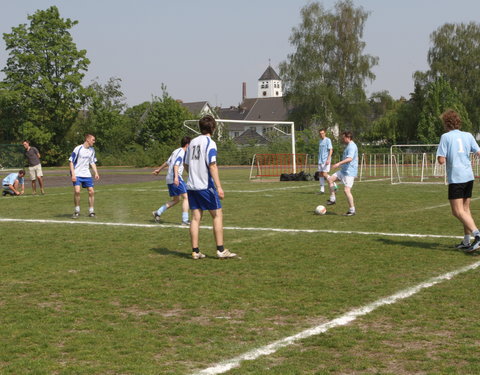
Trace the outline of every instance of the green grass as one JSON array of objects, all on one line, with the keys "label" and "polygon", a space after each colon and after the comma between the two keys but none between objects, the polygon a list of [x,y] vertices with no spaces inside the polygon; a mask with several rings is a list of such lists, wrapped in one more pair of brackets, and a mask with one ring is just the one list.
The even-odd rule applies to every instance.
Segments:
[{"label": "green grass", "polygon": [[[188,228],[140,227],[115,227],[77,224],[1,222],[0,307],[0,374],[189,374],[274,341],[335,318],[344,313],[436,276],[480,260],[451,249],[458,239],[326,233],[301,233],[230,229],[225,231],[225,244],[243,259],[223,261],[214,258],[215,250],[211,230],[201,230],[200,248],[208,257],[201,261],[191,261]],[[394,304],[382,307],[350,324],[304,340],[268,356],[244,364],[228,374],[471,374],[480,372],[477,350],[480,326],[476,317],[480,305],[478,295],[478,271],[470,271]],[[315,216],[312,211],[327,198],[316,194],[317,182],[248,182],[248,170],[220,170],[226,196],[224,203],[225,227],[309,229],[374,232],[461,235],[461,226],[450,214],[444,185],[391,185],[387,182],[356,183],[353,190],[358,213],[355,217],[341,216],[348,209],[342,192],[337,203],[325,216]],[[82,221],[153,224],[151,213],[168,199],[163,182],[145,184],[97,186],[96,203],[97,219],[86,218],[87,196],[82,193]],[[48,195],[0,198],[0,218],[70,220],[72,205],[72,188],[48,188]],[[162,217],[165,224],[180,224],[180,207],[174,207]],[[480,201],[472,201],[472,213],[478,218]],[[208,214],[204,218],[204,225],[212,224]]]}]

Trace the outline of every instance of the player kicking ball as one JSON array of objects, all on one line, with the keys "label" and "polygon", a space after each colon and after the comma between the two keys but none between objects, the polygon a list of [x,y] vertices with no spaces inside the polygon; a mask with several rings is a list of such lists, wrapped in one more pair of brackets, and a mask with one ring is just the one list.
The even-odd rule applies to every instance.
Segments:
[{"label": "player kicking ball", "polygon": [[181,147],[173,151],[168,160],[152,172],[154,175],[158,175],[162,169],[168,166],[168,171],[166,177],[166,182],[171,200],[163,205],[157,210],[152,212],[155,221],[160,223],[160,216],[168,209],[176,205],[180,201],[180,197],[182,197],[182,225],[190,225],[188,214],[189,207],[185,182],[183,181],[182,176],[184,165],[185,152],[190,142],[190,137],[184,136],[181,141]]},{"label": "player kicking ball", "polygon": [[192,215],[190,227],[190,231],[192,250],[192,258],[196,260],[205,258],[204,254],[199,251],[199,232],[200,224],[204,211],[208,210],[213,220],[213,230],[217,251],[217,257],[223,259],[236,257],[236,254],[224,248],[223,229],[223,214],[220,199],[224,199],[224,192],[222,188],[219,176],[217,162],[217,150],[216,143],[210,138],[216,127],[216,121],[212,116],[208,115],[199,120],[199,125],[201,134],[192,140],[188,147],[185,160],[185,168],[188,173],[187,188],[188,200]]},{"label": "player kicking ball", "polygon": [[[437,159],[440,164],[446,164],[446,170],[448,181],[448,198],[450,203],[452,214],[463,224],[464,232],[464,240],[455,247],[470,253],[474,252],[480,248],[480,232],[477,227],[471,214],[470,207],[474,180],[474,176],[469,155],[474,152],[478,158],[480,155],[480,148],[471,133],[460,131],[461,125],[461,120],[459,114],[452,110],[446,110],[441,117],[446,132],[441,137],[437,153]],[[470,245],[470,236],[474,235],[474,241]]]},{"label": "player kicking ball", "polygon": [[340,171],[336,172],[328,178],[328,180],[330,191],[330,198],[326,201],[327,205],[332,205],[336,204],[336,191],[334,183],[338,180],[344,184],[344,192],[349,205],[349,209],[345,215],[348,216],[352,216],[356,214],[354,203],[354,199],[351,190],[353,186],[355,177],[357,176],[358,170],[358,149],[356,145],[353,141],[353,136],[351,132],[347,131],[342,133],[342,139],[346,146],[343,153],[341,161],[333,165],[332,168],[335,169],[341,167]]}]

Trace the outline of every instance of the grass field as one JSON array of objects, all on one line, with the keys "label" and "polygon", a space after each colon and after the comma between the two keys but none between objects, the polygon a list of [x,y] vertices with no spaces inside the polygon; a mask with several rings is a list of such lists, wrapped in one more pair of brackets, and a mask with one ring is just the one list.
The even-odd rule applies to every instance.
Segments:
[{"label": "grass field", "polygon": [[[475,268],[480,257],[466,255],[452,248],[463,233],[459,224],[450,214],[445,185],[391,185],[386,181],[356,183],[353,190],[358,214],[353,217],[342,216],[348,209],[342,192],[324,217],[312,214],[315,207],[328,197],[316,194],[318,182],[248,182],[248,170],[221,170],[224,190],[225,245],[242,259],[217,260],[210,227],[201,230],[200,248],[208,257],[200,261],[191,260],[188,229],[180,226],[180,206],[168,210],[161,225],[155,224],[150,213],[168,199],[163,181],[138,184],[98,185],[96,196],[97,219],[87,219],[87,195],[82,193],[82,218],[72,223],[72,187],[49,188],[45,196],[27,196],[0,198],[0,276],[0,374],[8,374],[316,374],[480,374],[479,272]],[[244,353],[258,353],[261,348],[314,327],[319,327],[376,301],[385,301],[377,308],[349,322],[276,348],[269,353],[244,362]],[[468,266],[472,268],[390,304],[385,298],[444,274]],[[214,368],[233,359],[240,364],[225,372]],[[472,201],[473,216],[480,220],[480,200]],[[205,214],[203,226],[211,225],[211,219]],[[477,184],[473,197],[480,197]]]}]

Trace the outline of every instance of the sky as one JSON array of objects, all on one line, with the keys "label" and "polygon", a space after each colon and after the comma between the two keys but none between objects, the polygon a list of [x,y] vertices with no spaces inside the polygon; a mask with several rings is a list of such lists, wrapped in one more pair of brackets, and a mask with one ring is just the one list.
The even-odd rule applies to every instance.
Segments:
[{"label": "sky", "polygon": [[[78,49],[85,49],[91,62],[84,80],[86,86],[94,80],[104,84],[112,77],[120,78],[127,105],[132,106],[162,95],[161,85],[166,84],[168,95],[186,102],[207,101],[213,106],[227,107],[240,104],[242,97],[242,82],[246,82],[248,97],[257,97],[257,81],[269,64],[279,73],[278,65],[294,50],[289,41],[293,27],[300,25],[300,9],[311,2],[307,0],[254,0],[239,1],[227,0],[45,0],[0,0],[0,33],[10,33],[12,28],[28,21],[27,16],[56,4],[62,17],[79,21],[70,31]],[[480,0],[353,0],[356,7],[360,6],[370,14],[365,24],[363,39],[366,44],[364,52],[379,58],[379,64],[372,69],[377,79],[367,83],[366,89],[368,96],[374,92],[386,90],[395,98],[408,97],[413,90],[413,72],[428,70],[427,55],[430,45],[430,34],[445,23],[480,22]],[[0,38],[0,69],[4,69],[8,56],[3,38]],[[318,0],[327,9],[333,9],[336,0]],[[0,81],[5,75],[0,72]]]}]

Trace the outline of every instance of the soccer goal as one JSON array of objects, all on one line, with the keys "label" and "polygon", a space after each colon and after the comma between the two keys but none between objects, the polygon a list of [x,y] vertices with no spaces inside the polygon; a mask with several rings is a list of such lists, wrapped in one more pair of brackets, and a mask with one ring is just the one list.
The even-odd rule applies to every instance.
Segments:
[{"label": "soccer goal", "polygon": [[[273,137],[283,137],[290,140],[291,146],[291,153],[277,154],[257,154],[253,155],[251,167],[250,178],[259,177],[259,175],[268,169],[270,173],[269,177],[280,176],[281,173],[296,173],[298,165],[306,163],[306,154],[296,155],[295,138],[295,129],[294,122],[282,121],[260,121],[242,120],[216,119],[218,130],[217,138],[220,139],[227,137],[234,139],[238,137],[249,137],[251,143],[255,143],[257,139],[267,140]],[[200,134],[198,123],[198,119],[184,121],[183,125],[188,129],[195,134]],[[270,174],[275,173],[275,175]]]},{"label": "soccer goal", "polygon": [[23,167],[25,163],[24,156],[24,147],[20,144],[0,144],[0,171],[4,172],[13,171],[17,171]]},{"label": "soccer goal", "polygon": [[390,176],[392,184],[415,183],[446,184],[447,179],[445,165],[440,165],[437,160],[436,153],[439,144],[419,144],[417,145],[393,145],[390,149]]}]

